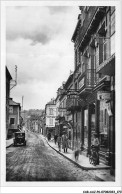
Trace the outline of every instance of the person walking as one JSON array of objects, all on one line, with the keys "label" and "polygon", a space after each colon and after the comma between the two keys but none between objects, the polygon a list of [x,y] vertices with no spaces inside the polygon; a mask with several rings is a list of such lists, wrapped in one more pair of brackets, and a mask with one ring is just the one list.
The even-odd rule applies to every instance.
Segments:
[{"label": "person walking", "polygon": [[54,140],[55,144],[56,144],[58,136],[55,134],[54,136]]},{"label": "person walking", "polygon": [[93,145],[95,149],[98,154],[98,158],[97,163],[99,166],[99,148],[100,144],[97,133],[94,133],[94,138],[92,144]]},{"label": "person walking", "polygon": [[62,137],[62,149],[64,149],[64,153],[67,152],[68,146],[68,137],[65,133]]},{"label": "person walking", "polygon": [[57,140],[58,144],[59,151],[61,152],[61,136],[58,136]]},{"label": "person walking", "polygon": [[48,133],[48,141],[52,140],[51,139],[51,133]]}]

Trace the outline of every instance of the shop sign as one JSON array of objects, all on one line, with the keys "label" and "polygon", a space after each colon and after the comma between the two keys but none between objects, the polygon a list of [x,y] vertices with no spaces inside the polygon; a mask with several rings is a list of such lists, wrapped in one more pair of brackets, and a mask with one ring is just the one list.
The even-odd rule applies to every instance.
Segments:
[{"label": "shop sign", "polygon": [[48,118],[55,118],[55,116],[45,116]]},{"label": "shop sign", "polygon": [[100,100],[110,100],[110,92],[98,91],[97,95],[97,99]]},{"label": "shop sign", "polygon": [[83,78],[79,83],[79,89],[83,87],[84,86],[84,82],[85,78]]}]

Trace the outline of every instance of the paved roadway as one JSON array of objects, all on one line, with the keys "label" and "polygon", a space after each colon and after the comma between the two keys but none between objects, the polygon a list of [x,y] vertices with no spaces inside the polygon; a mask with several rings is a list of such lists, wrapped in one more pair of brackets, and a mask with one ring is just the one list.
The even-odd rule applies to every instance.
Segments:
[{"label": "paved roadway", "polygon": [[79,168],[74,164],[69,161],[52,149],[47,143],[43,136],[42,136],[28,132],[26,133],[27,141],[27,145],[25,146],[18,146],[16,147],[12,146],[6,149],[6,181],[95,181],[94,177],[88,172],[90,171],[85,171]]}]

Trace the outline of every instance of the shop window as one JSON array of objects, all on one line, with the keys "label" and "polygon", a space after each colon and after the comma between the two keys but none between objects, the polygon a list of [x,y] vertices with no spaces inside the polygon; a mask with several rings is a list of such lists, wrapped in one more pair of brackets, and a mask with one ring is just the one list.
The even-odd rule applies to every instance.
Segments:
[{"label": "shop window", "polygon": [[88,109],[84,110],[84,146],[87,147],[88,145]]},{"label": "shop window", "polygon": [[105,151],[107,150],[108,146],[108,135],[103,133],[101,133],[100,136],[100,150]]},{"label": "shop window", "polygon": [[100,130],[99,136],[100,144],[100,150],[104,152],[106,152],[108,150],[108,146],[109,142],[108,139],[109,123],[109,119],[107,111],[107,105],[105,101],[100,101],[100,120],[99,124]]}]

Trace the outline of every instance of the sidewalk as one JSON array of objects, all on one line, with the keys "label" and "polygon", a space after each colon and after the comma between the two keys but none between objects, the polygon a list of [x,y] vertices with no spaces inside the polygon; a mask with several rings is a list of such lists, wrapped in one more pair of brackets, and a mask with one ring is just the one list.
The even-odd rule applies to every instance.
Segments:
[{"label": "sidewalk", "polygon": [[10,147],[13,143],[13,138],[6,140],[6,148]]},{"label": "sidewalk", "polygon": [[78,163],[77,161],[76,163],[74,156],[74,152],[70,149],[69,148],[67,153],[64,153],[62,149],[61,148],[61,152],[59,152],[58,145],[53,142],[53,140],[49,141],[46,139],[47,142],[49,146],[55,150],[57,152],[75,164],[79,167],[83,169],[84,170],[90,170],[90,174],[91,172],[95,178],[99,181],[115,181],[115,177],[111,175],[110,174],[110,166],[104,165],[106,164],[100,163],[99,165],[93,166],[93,165],[89,163],[89,158],[83,155],[79,155]]}]

